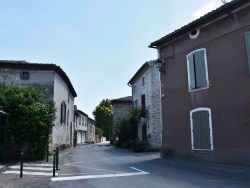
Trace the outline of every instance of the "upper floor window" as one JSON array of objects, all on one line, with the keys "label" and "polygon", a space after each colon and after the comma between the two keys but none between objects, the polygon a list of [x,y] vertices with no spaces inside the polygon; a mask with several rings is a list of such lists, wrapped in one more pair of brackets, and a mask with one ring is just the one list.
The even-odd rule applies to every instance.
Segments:
[{"label": "upper floor window", "polygon": [[145,77],[142,77],[142,86],[146,85],[145,84]]},{"label": "upper floor window", "polygon": [[195,150],[213,150],[213,141],[212,130],[212,126],[211,109],[209,108],[198,108],[191,111],[190,112],[191,133],[192,143],[192,149]]},{"label": "upper floor window", "polygon": [[66,105],[64,101],[61,103],[61,124],[66,124]]},{"label": "upper floor window", "polygon": [[133,89],[133,93],[136,93],[136,86],[134,84]]},{"label": "upper floor window", "polygon": [[249,71],[249,75],[250,73],[250,32],[246,32],[245,35],[246,44],[247,52],[248,65]]},{"label": "upper floor window", "polygon": [[207,67],[206,50],[204,49],[198,49],[200,50],[196,50],[187,55],[187,60],[188,78],[189,90],[199,89],[200,88],[207,87],[209,86],[208,73]]},{"label": "upper floor window", "polygon": [[21,79],[24,80],[28,80],[30,75],[29,76],[29,72],[25,71],[23,71],[20,76]]}]

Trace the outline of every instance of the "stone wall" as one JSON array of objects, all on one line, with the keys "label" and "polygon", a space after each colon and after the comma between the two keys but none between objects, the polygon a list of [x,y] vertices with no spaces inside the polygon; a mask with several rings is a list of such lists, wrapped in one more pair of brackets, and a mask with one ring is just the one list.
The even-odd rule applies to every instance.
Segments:
[{"label": "stone wall", "polygon": [[[145,105],[148,111],[148,115],[146,121],[146,122],[142,123],[139,122],[138,127],[138,135],[139,139],[142,139],[142,124],[146,123],[147,127],[147,133],[149,144],[151,147],[156,148],[160,148],[161,146],[161,138],[162,130],[160,118],[160,107],[161,103],[160,94],[160,90],[159,71],[154,66],[154,62],[153,61],[149,62],[148,63],[150,67],[139,77],[138,78],[132,86],[132,87],[136,86],[136,91],[134,92],[133,90],[133,104],[137,99],[137,103],[140,107],[142,103],[141,99],[141,95],[145,94]],[[144,76],[145,83],[146,84],[142,85],[142,79]]]}]

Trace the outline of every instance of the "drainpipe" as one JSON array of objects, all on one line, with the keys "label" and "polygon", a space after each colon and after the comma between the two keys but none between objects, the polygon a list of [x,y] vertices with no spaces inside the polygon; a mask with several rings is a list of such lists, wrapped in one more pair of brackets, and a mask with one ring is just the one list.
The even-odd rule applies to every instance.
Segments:
[{"label": "drainpipe", "polygon": [[[162,118],[162,99],[161,84],[162,86],[161,81],[161,73],[159,70],[159,76],[160,90],[160,97],[159,95],[160,99],[160,125],[162,130],[161,139],[161,149],[163,145],[163,137],[162,139],[163,135],[162,137],[164,130],[163,131]],[[160,57],[160,48],[157,48],[157,55],[159,59]]]}]

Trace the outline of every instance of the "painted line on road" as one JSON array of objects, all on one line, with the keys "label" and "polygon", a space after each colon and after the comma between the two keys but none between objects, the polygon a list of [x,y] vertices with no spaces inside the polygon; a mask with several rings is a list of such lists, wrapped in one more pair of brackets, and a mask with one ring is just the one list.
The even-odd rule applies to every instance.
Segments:
[{"label": "painted line on road", "polygon": [[[53,176],[53,173],[49,173],[37,172],[33,172],[23,171],[23,174],[31,175],[35,175],[48,176]],[[20,174],[20,171],[4,171],[6,172],[2,172],[5,174]],[[55,173],[56,176],[58,176],[58,173]]]},{"label": "painted line on road", "polygon": [[[24,166],[42,166],[46,167],[44,166],[49,167],[53,167],[53,164],[43,164],[29,163],[23,163]],[[19,164],[20,166],[20,163],[16,163]]]},{"label": "painted line on road", "polygon": [[63,177],[59,177],[51,178],[52,181],[61,181],[74,180],[87,179],[104,178],[119,177],[134,176],[141,175],[145,175],[150,174],[150,173],[137,169],[133,167],[130,167],[133,169],[139,171],[139,172],[130,173],[114,174],[98,175],[93,175],[79,176]]},{"label": "painted line on road", "polygon": [[[23,169],[26,170],[40,170],[47,171],[51,171],[54,169],[52,168],[48,168],[44,167],[46,168],[36,167],[28,167],[24,166]],[[20,166],[11,166],[8,168],[13,169],[20,169]]]}]

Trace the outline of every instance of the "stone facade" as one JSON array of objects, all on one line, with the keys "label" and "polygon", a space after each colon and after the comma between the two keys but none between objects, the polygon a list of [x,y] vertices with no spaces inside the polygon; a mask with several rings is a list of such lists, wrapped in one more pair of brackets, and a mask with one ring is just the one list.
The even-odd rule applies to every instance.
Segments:
[{"label": "stone facade", "polygon": [[128,84],[132,87],[132,95],[133,107],[143,106],[147,109],[148,113],[146,119],[140,119],[138,126],[138,135],[139,139],[143,140],[146,133],[146,137],[149,142],[149,145],[153,148],[161,148],[161,140],[162,128],[160,118],[160,102],[161,104],[160,96],[160,92],[159,71],[154,66],[154,61],[148,61],[142,65],[142,66],[131,79]]},{"label": "stone facade", "polygon": [[110,140],[111,144],[114,144],[115,134],[114,136],[115,128],[116,126],[119,121],[120,120],[128,115],[130,110],[132,109],[132,98],[133,97],[129,96],[127,97],[116,99],[111,100],[111,102],[113,109],[113,116],[112,131],[113,133]]}]

